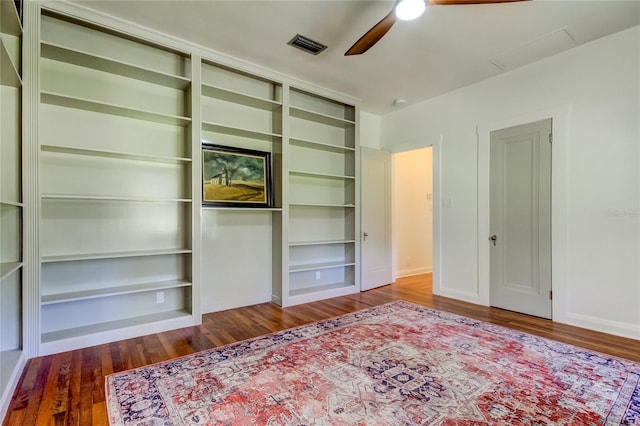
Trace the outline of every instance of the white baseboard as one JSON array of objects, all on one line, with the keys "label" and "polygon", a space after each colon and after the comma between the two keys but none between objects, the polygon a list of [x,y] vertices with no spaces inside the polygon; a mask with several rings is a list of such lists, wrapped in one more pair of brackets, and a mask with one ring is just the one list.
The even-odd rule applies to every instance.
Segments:
[{"label": "white baseboard", "polygon": [[240,297],[226,300],[215,303],[204,305],[202,305],[202,314],[217,312],[225,310],[237,308],[259,304],[273,301],[270,294],[268,298],[260,297]]},{"label": "white baseboard", "polygon": [[480,299],[479,294],[474,292],[469,292],[452,289],[441,288],[436,290],[434,286],[434,294],[441,296],[463,301],[484,306]]},{"label": "white baseboard", "polygon": [[432,272],[432,268],[433,267],[430,266],[426,267],[415,268],[399,270],[398,271],[396,275],[397,278],[402,278],[411,276],[424,274]]},{"label": "white baseboard", "polygon": [[634,324],[608,320],[592,316],[568,312],[566,315],[567,324],[592,330],[623,337],[635,339],[640,339],[640,324]]}]

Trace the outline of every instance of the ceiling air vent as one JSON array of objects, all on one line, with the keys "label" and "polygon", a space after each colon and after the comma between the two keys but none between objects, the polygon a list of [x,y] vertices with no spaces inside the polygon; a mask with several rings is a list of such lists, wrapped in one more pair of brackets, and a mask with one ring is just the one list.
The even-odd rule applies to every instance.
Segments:
[{"label": "ceiling air vent", "polygon": [[318,54],[327,48],[327,46],[315,41],[308,38],[297,33],[287,44],[288,44],[304,51],[311,54],[316,55]]}]

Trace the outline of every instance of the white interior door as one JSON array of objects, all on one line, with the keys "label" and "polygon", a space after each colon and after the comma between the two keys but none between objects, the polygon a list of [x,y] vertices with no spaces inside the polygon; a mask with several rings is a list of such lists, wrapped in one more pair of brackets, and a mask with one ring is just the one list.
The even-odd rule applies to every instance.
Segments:
[{"label": "white interior door", "polygon": [[361,227],[362,231],[361,260],[361,290],[366,290],[392,283],[391,234],[391,154],[383,151],[367,148],[361,148]]},{"label": "white interior door", "polygon": [[490,141],[490,234],[488,243],[490,247],[490,304],[497,307],[546,318],[551,318],[551,129],[551,119],[491,132]]}]

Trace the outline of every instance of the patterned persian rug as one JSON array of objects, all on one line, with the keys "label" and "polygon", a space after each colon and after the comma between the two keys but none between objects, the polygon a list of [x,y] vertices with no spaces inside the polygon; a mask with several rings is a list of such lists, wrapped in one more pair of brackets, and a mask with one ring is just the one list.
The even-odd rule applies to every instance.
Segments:
[{"label": "patterned persian rug", "polygon": [[248,340],[169,361],[111,375],[105,378],[110,422],[117,425],[505,425],[640,425],[640,364],[634,363],[486,323],[404,302],[395,302],[320,322]]}]

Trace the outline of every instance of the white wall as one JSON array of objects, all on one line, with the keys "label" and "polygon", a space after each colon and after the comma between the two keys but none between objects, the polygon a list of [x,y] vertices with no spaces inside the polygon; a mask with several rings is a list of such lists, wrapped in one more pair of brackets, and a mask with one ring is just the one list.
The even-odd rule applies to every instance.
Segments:
[{"label": "white wall", "polygon": [[392,156],[393,182],[393,194],[392,219],[394,263],[394,278],[432,272],[432,250],[433,244],[432,219],[432,147],[393,154]]},{"label": "white wall", "polygon": [[487,267],[478,263],[479,245],[487,243],[478,237],[478,204],[483,205],[486,200],[478,198],[478,171],[484,172],[484,167],[478,167],[478,127],[520,116],[545,116],[545,111],[570,110],[563,123],[554,122],[554,133],[560,124],[565,131],[554,146],[554,169],[558,166],[564,181],[561,188],[556,178],[554,190],[564,208],[563,217],[554,224],[554,236],[566,242],[563,247],[553,248],[564,252],[563,269],[562,274],[554,274],[554,293],[560,289],[564,298],[554,301],[554,320],[640,339],[640,149],[640,26],[592,42],[547,59],[384,116],[381,125],[382,147],[392,151],[421,147],[443,135],[440,154],[441,192],[441,285],[434,292],[481,303],[481,294],[488,292],[477,270]]},{"label": "white wall", "polygon": [[271,211],[229,211],[210,209],[202,209],[202,312],[207,313],[271,301],[272,281],[272,242]]},{"label": "white wall", "polygon": [[359,145],[374,149],[381,149],[380,141],[381,142],[380,138],[381,118],[380,116],[362,111],[361,110],[359,115],[360,137]]}]

